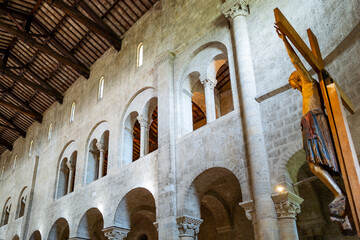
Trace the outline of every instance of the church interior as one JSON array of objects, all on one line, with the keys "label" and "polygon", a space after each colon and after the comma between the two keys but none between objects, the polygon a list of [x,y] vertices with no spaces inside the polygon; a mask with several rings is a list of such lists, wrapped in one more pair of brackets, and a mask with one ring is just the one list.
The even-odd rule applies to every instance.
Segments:
[{"label": "church interior", "polygon": [[[360,133],[360,1],[312,0],[86,0],[0,0],[0,240],[252,240],[342,240],[360,239],[356,211],[356,192],[351,195],[349,187],[356,179],[353,174],[349,177],[341,164],[341,174],[331,176],[350,201],[346,202],[347,216],[353,216],[355,234],[344,236],[344,226],[334,221],[330,206],[334,199],[333,192],[309,166],[309,153],[305,147],[302,123],[305,93],[292,88],[288,78],[296,70],[277,32],[274,9],[279,8],[309,48],[315,49],[307,28],[316,36],[322,57],[317,59],[337,83],[342,95],[353,104],[350,109],[343,97],[343,115],[359,182]],[[321,83],[323,71],[317,71],[286,32],[288,38],[315,84]],[[321,96],[326,116],[331,114]]]}]

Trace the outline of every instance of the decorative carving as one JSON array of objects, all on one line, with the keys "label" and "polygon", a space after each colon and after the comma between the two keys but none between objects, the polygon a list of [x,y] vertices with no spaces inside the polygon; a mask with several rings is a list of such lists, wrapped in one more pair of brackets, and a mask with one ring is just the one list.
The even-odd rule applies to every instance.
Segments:
[{"label": "decorative carving", "polygon": [[249,200],[251,201],[247,201],[239,203],[239,204],[245,211],[245,213],[248,219],[253,222],[254,225],[256,222],[256,220],[255,205],[253,201],[254,200]]},{"label": "decorative carving", "polygon": [[293,193],[289,192],[284,192],[284,193],[273,195],[272,198],[275,204],[275,208],[278,216],[278,218],[296,218],[296,215],[300,213],[301,212],[300,207],[300,205],[303,201],[303,199]]},{"label": "decorative carving", "polygon": [[145,128],[145,130],[148,130],[150,128],[152,121],[152,119],[148,120],[149,119],[143,116],[144,115],[139,115],[137,118],[141,128]]},{"label": "decorative carving", "polygon": [[184,216],[179,217],[178,216],[177,221],[180,237],[194,237],[198,234],[200,225],[203,221],[204,220],[200,219],[197,218],[184,215]]},{"label": "decorative carving", "polygon": [[104,148],[101,142],[100,141],[96,143],[96,147],[97,147],[99,151],[104,151]]},{"label": "decorative carving", "polygon": [[228,0],[224,3],[223,3],[221,7],[221,11],[225,16],[226,17],[231,20],[238,16],[247,16],[249,13],[249,5],[243,0]]},{"label": "decorative carving", "polygon": [[217,83],[217,80],[216,79],[212,80],[207,78],[202,78],[204,79],[200,79],[201,83],[203,84],[205,88],[211,88],[209,89],[214,90],[215,87]]},{"label": "decorative carving", "polygon": [[115,227],[111,227],[103,229],[104,234],[107,239],[112,240],[122,240],[126,237],[130,230],[125,228]]}]

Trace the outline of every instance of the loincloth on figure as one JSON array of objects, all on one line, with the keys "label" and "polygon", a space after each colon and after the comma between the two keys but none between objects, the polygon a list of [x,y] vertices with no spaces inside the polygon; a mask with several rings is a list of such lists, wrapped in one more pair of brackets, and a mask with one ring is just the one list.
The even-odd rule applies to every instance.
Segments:
[{"label": "loincloth on figure", "polygon": [[329,130],[327,119],[321,109],[316,109],[310,111],[302,117],[301,123],[303,136],[303,143],[307,161],[310,163],[318,164],[322,166],[332,174],[336,175],[340,175],[340,170],[338,164],[336,155],[334,149],[330,131]]}]

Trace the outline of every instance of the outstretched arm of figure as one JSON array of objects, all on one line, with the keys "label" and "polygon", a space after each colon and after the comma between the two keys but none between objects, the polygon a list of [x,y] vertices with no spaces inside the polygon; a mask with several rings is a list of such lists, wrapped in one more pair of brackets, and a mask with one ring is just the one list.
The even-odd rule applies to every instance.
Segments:
[{"label": "outstretched arm of figure", "polygon": [[276,27],[275,27],[278,35],[284,42],[285,46],[289,56],[290,56],[291,61],[299,74],[301,76],[301,80],[304,81],[306,82],[304,83],[313,83],[312,77],[311,76],[307,70],[294,50],[288,41],[284,33],[282,33],[280,29]]}]

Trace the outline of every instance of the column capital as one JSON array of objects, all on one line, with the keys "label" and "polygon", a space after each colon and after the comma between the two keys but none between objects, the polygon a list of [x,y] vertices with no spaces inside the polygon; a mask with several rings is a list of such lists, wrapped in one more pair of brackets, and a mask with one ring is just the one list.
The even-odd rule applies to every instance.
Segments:
[{"label": "column capital", "polygon": [[217,83],[217,80],[215,79],[211,79],[204,77],[202,78],[200,78],[200,82],[204,85],[205,88],[209,87],[211,90],[215,90],[214,89]]},{"label": "column capital", "polygon": [[233,20],[235,17],[240,16],[247,16],[249,13],[249,5],[243,0],[226,0],[221,6],[221,11],[229,20]]},{"label": "column capital", "polygon": [[130,231],[130,229],[123,228],[114,226],[106,228],[105,228],[101,231],[103,231],[106,238],[110,240],[123,240],[127,235]]},{"label": "column capital", "polygon": [[256,218],[255,205],[253,200],[248,200],[250,201],[247,201],[239,203],[239,204],[245,211],[246,216],[254,225],[256,222]]},{"label": "column capital", "polygon": [[175,58],[176,54],[174,52],[170,51],[168,51],[168,50],[164,52],[156,57],[154,62],[154,66],[157,67],[163,63],[168,60],[171,61],[173,61]]},{"label": "column capital", "polygon": [[139,115],[137,118],[138,121],[140,125],[140,127],[143,127],[147,129],[150,128],[152,121],[152,119],[149,119],[143,115]]},{"label": "column capital", "polygon": [[304,201],[302,198],[291,192],[287,192],[289,191],[283,193],[272,195],[272,198],[275,204],[275,208],[277,213],[278,218],[293,218],[295,219],[297,214],[301,212],[300,208],[300,204]]},{"label": "column capital", "polygon": [[181,216],[176,219],[177,221],[179,232],[179,236],[182,237],[194,237],[198,234],[200,225],[203,221],[202,219],[197,218],[189,216],[183,215],[185,216]]},{"label": "column capital", "polygon": [[71,163],[72,162],[67,161],[66,164],[70,171],[72,170],[73,166]]},{"label": "column capital", "polygon": [[97,147],[99,151],[104,151],[104,148],[101,142],[99,140],[96,144],[96,148]]}]

